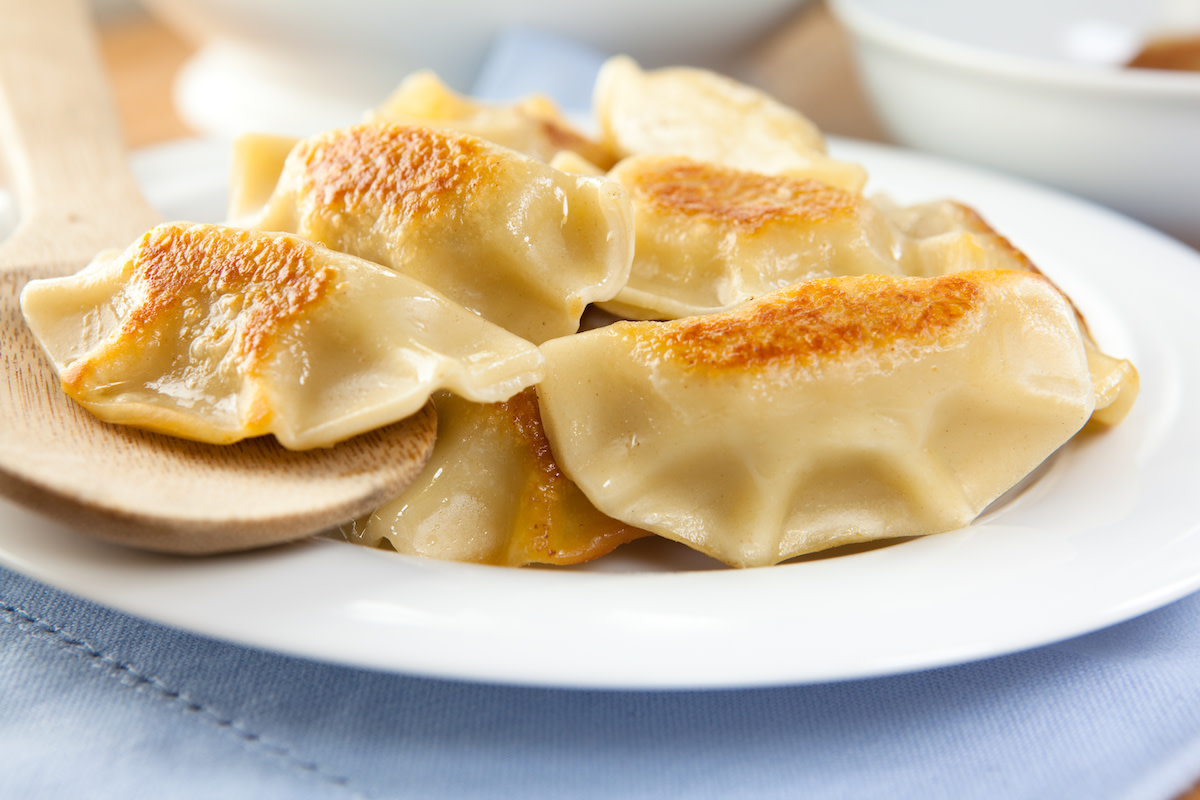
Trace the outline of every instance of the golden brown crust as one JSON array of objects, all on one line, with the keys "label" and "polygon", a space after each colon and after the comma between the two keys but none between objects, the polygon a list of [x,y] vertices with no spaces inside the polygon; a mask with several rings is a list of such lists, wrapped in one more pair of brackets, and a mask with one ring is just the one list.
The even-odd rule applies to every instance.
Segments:
[{"label": "golden brown crust", "polygon": [[531,387],[498,404],[508,415],[512,426],[537,466],[537,471],[551,481],[562,479],[563,475],[553,457],[549,442],[545,434],[535,391]]},{"label": "golden brown crust", "polygon": [[134,336],[150,328],[165,311],[195,297],[241,295],[246,299],[239,315],[241,322],[234,344],[235,352],[254,358],[263,356],[272,333],[284,322],[293,319],[324,296],[332,280],[331,269],[314,265],[315,247],[294,237],[268,236],[230,228],[173,224],[155,227],[139,241],[133,260],[137,281],[147,289],[143,303],[129,315],[122,332]]},{"label": "golden brown crust", "polygon": [[331,269],[314,265],[315,247],[294,237],[278,237],[216,226],[165,224],[148,231],[138,242],[131,260],[131,281],[139,288],[129,296],[141,299],[123,322],[122,335],[134,338],[151,335],[159,320],[168,313],[200,298],[239,295],[244,298],[238,316],[240,323],[232,343],[234,352],[251,359],[262,358],[275,329],[324,297],[334,277]]},{"label": "golden brown crust", "polygon": [[646,536],[647,532],[608,517],[594,508],[574,483],[563,474],[554,458],[543,427],[536,392],[530,387],[499,405],[524,446],[533,468],[523,493],[510,547],[510,560],[516,563],[579,564],[606,554],[621,544]]},{"label": "golden brown crust", "polygon": [[656,324],[651,333],[640,337],[637,348],[642,357],[667,359],[688,368],[723,370],[761,369],[774,364],[806,367],[868,349],[879,350],[903,343],[915,345],[932,344],[977,307],[986,283],[1022,273],[957,273],[937,278],[900,278],[877,275],[820,279],[797,284],[732,311]]},{"label": "golden brown crust", "polygon": [[393,124],[369,124],[333,131],[302,143],[294,155],[302,166],[300,193],[318,203],[323,214],[356,213],[365,209],[387,209],[402,219],[435,214],[450,205],[443,202],[444,198],[455,197],[468,202],[474,187],[487,180],[495,159],[489,156],[487,143],[474,137],[421,126]]},{"label": "golden brown crust", "polygon": [[679,158],[644,161],[632,176],[630,188],[635,198],[668,212],[707,217],[754,231],[773,221],[788,219],[793,220],[822,221],[836,216],[856,214],[861,201],[856,195],[814,180],[762,174]]},{"label": "golden brown crust", "polygon": [[[134,302],[121,326],[121,350],[131,352],[176,323],[163,321],[166,316],[188,312],[197,313],[201,325],[217,312],[235,320],[229,351],[251,369],[266,355],[275,331],[324,297],[336,278],[333,270],[315,264],[315,248],[302,240],[218,226],[169,223],[150,229],[135,245],[129,264],[131,289],[124,296]],[[81,393],[98,363],[84,358],[62,374],[63,387],[72,394]],[[231,304],[220,312],[213,308],[227,299]]]}]

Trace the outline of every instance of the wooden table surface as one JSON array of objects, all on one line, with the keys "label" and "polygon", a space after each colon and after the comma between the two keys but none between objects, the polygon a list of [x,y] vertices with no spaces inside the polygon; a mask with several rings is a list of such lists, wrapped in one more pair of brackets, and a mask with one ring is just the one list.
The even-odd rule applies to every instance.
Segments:
[{"label": "wooden table surface", "polygon": [[[808,6],[760,47],[748,60],[746,76],[780,99],[804,111],[825,133],[886,142],[887,136],[869,108],[856,77],[845,37],[822,3]],[[107,20],[101,26],[100,49],[112,76],[115,96],[129,147],[134,148],[194,135],[172,107],[172,84],[178,71],[195,49],[192,44],[148,17],[136,15]],[[1178,800],[1200,800],[1199,784]]]}]

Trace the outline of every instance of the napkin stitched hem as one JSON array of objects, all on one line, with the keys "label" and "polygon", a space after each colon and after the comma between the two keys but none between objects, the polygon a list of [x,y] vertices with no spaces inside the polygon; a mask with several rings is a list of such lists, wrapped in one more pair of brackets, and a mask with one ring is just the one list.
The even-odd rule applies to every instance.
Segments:
[{"label": "napkin stitched hem", "polygon": [[279,759],[292,768],[340,788],[349,788],[350,778],[328,772],[316,762],[299,757],[287,747],[272,742],[235,720],[169,686],[157,677],[144,674],[131,665],[103,652],[86,641],[75,636],[49,621],[42,619],[24,609],[0,600],[0,619],[27,635],[49,640],[70,656],[85,659],[129,689],[148,691],[161,700],[178,707],[186,713],[199,715],[204,721],[220,729],[228,731],[247,746]]}]

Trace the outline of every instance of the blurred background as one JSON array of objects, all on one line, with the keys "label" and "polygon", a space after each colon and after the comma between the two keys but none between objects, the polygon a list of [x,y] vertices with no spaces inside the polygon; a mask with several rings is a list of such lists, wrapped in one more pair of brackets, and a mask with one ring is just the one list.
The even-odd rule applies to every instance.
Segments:
[{"label": "blurred background", "polygon": [[[134,146],[176,135],[200,134],[223,130],[222,110],[241,101],[229,96],[197,97],[199,93],[224,87],[232,94],[237,92],[219,59],[235,48],[209,24],[187,17],[172,0],[92,0],[101,29],[103,53],[118,86],[118,99]],[[765,0],[762,18],[744,28],[735,47],[725,51],[708,65],[732,72],[801,109],[829,133],[885,141],[886,137],[858,86],[846,37],[823,1]],[[374,75],[340,103],[359,115],[365,106],[375,104],[407,72],[403,60],[398,59],[390,74]],[[261,97],[284,98],[294,93],[296,79],[287,79],[277,68],[241,71],[241,91],[260,90]],[[330,53],[312,54],[308,64],[332,68]],[[232,64],[243,52],[230,55],[229,67],[250,65],[250,59]],[[673,33],[656,32],[650,41],[669,40]],[[467,89],[460,70],[455,88]],[[312,95],[323,99],[323,87],[315,86]],[[687,56],[686,50],[677,49],[666,56]],[[404,8],[407,3],[388,3],[391,8]],[[476,67],[483,53],[472,56]],[[301,2],[296,7],[324,5]],[[281,62],[290,63],[290,56],[280,56]]]},{"label": "blurred background", "polygon": [[[355,121],[415,68],[434,68],[453,88],[468,92],[495,44],[523,28],[533,28],[598,54],[626,51],[647,66],[687,63],[717,69],[760,87],[810,117],[826,134],[895,144],[998,170],[1094,200],[1200,247],[1200,46],[1200,0],[1008,0],[967,4],[951,0],[697,0],[611,0],[604,4],[446,2],[437,4],[362,0],[334,3],[317,0],[93,0],[131,146],[190,135],[229,136],[247,129],[294,133]],[[1191,69],[1129,69],[1126,62],[1146,43],[1173,35],[1191,39]]]}]

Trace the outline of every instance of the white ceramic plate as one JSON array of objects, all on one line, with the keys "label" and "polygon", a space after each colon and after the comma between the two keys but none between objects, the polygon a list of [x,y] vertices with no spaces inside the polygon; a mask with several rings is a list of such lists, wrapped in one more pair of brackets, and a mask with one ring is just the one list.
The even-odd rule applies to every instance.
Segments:
[{"label": "white ceramic plate", "polygon": [[[421,560],[320,539],[258,553],[200,560],[157,557],[99,544],[9,505],[0,505],[0,563],[111,607],[186,630],[307,658],[424,676],[540,686],[630,688],[748,687],[878,676],[953,664],[1046,644],[1125,620],[1200,588],[1200,347],[1191,306],[1200,294],[1200,254],[1124,219],[1073,199],[990,174],[894,150],[834,140],[835,152],[868,165],[873,185],[905,203],[951,195],[975,205],[1081,304],[1104,348],[1136,360],[1143,392],[1130,418],[1108,434],[1077,440],[1062,451],[1029,489],[967,529],[858,553],[747,571],[721,569],[681,548],[636,543],[584,570],[506,569]],[[137,163],[150,195],[169,217],[217,220],[224,206],[225,148],[201,143],[145,153]]]}]

